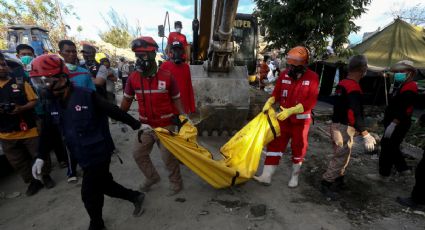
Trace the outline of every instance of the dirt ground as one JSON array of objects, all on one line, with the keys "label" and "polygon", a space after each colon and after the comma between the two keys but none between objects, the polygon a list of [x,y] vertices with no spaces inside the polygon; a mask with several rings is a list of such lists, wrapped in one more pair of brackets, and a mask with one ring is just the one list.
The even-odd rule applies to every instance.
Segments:
[{"label": "dirt ground", "polygon": [[[167,173],[161,160],[156,145],[152,153],[152,158],[163,180],[148,193],[144,204],[145,212],[140,218],[131,217],[133,205],[125,201],[106,197],[103,212],[105,223],[108,229],[236,229],[300,229],[304,230],[361,229],[425,229],[425,215],[402,207],[394,201],[397,196],[408,196],[414,183],[414,176],[404,177],[394,175],[389,183],[378,183],[366,180],[365,174],[377,172],[377,156],[355,153],[348,167],[347,178],[349,189],[342,193],[342,198],[338,201],[330,201],[324,198],[319,191],[320,179],[331,153],[330,141],[326,134],[327,126],[324,121],[318,121],[311,128],[309,149],[300,179],[300,187],[293,189],[287,187],[291,163],[289,155],[285,155],[275,175],[271,186],[266,187],[251,181],[231,189],[216,190],[202,180],[185,166],[181,166],[185,188],[180,194],[167,198],[168,184]],[[36,195],[27,198],[24,194],[26,187],[16,173],[0,179],[0,191],[7,196],[16,192],[23,194],[16,198],[0,198],[0,230],[31,229],[65,230],[78,229],[87,229],[89,220],[80,197],[81,180],[76,184],[67,184],[66,179],[66,169],[60,169],[54,159],[55,165],[52,176],[58,185],[50,190],[43,189]],[[113,155],[111,169],[116,181],[127,187],[136,189],[142,184],[144,177],[136,165],[132,157],[132,145],[135,140],[135,132],[122,133],[118,124],[111,124],[111,131],[123,164]],[[218,148],[230,137],[200,137],[199,142],[213,152],[217,152]],[[251,208],[266,208],[266,215],[262,218],[255,218],[251,213]],[[416,166],[418,154],[408,160],[409,165]],[[131,114],[136,116],[137,112],[132,108]],[[361,152],[361,148],[357,148],[357,152]]]}]

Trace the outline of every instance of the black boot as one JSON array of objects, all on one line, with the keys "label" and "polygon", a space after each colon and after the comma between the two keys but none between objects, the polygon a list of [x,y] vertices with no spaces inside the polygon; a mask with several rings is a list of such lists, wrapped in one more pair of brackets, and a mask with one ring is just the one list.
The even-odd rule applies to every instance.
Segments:
[{"label": "black boot", "polygon": [[138,217],[142,215],[144,211],[144,208],[143,210],[142,205],[144,201],[144,197],[145,197],[144,193],[140,193],[135,199],[133,202],[134,206],[133,216],[136,217]]},{"label": "black boot", "polygon": [[95,224],[91,222],[88,230],[106,230],[106,228],[103,223],[101,224]]},{"label": "black boot", "polygon": [[410,197],[403,198],[401,197],[397,197],[396,200],[398,203],[402,205],[410,208],[416,210],[425,210],[425,205],[422,205],[417,203]]},{"label": "black boot", "polygon": [[348,188],[348,187],[344,181],[344,176],[341,176],[335,179],[335,184],[334,182],[336,189],[341,190],[347,190]]},{"label": "black boot", "polygon": [[50,176],[51,175],[44,175],[42,178],[43,183],[46,188],[49,189],[54,187],[55,185],[55,183]]},{"label": "black boot", "polygon": [[328,198],[334,201],[338,200],[338,196],[340,196],[334,191],[332,191],[331,187],[332,187],[334,183],[323,180],[321,182],[321,188],[320,190],[323,195]]},{"label": "black boot", "polygon": [[32,180],[29,185],[27,189],[26,194],[27,196],[31,196],[35,194],[42,188],[43,188],[43,185],[40,180],[32,179]]}]

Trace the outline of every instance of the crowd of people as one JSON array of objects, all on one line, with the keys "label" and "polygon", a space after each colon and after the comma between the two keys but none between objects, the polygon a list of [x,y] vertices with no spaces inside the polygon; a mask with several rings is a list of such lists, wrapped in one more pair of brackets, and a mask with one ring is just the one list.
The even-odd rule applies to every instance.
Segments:
[{"label": "crowd of people", "polygon": [[[54,151],[60,167],[68,168],[68,183],[78,182],[77,164],[83,170],[81,194],[84,205],[90,218],[90,229],[105,229],[102,214],[104,195],[126,200],[134,205],[133,216],[140,216],[143,212],[144,193],[160,182],[160,177],[150,157],[154,144],[158,145],[165,166],[169,173],[170,196],[177,194],[183,189],[183,181],[180,171],[180,163],[159,141],[152,129],[159,127],[175,131],[174,117],[182,115],[190,120],[188,114],[195,113],[195,104],[188,59],[187,43],[181,33],[181,23],[176,22],[175,31],[167,46],[169,59],[159,67],[155,59],[158,46],[152,37],[143,36],[136,39],[130,44],[137,61],[133,64],[122,58],[118,67],[118,73],[112,70],[110,61],[106,55],[97,53],[95,47],[88,45],[82,47],[83,64],[79,64],[77,46],[70,40],[59,41],[59,55],[49,54],[37,56],[34,48],[29,45],[21,44],[16,47],[17,56],[24,64],[24,71],[11,70],[4,55],[0,53],[0,140],[6,157],[28,186],[26,194],[30,196],[36,194],[42,187],[53,188],[56,184],[50,176],[51,166],[50,151]],[[281,135],[266,146],[266,157],[262,173],[253,179],[265,185],[270,185],[273,175],[278,169],[279,162],[289,143],[292,155],[292,170],[287,186],[294,189],[299,183],[299,177],[308,146],[308,135],[312,119],[312,110],[317,102],[319,90],[319,76],[308,68],[309,50],[301,45],[288,50],[286,57],[287,67],[283,70],[275,69],[279,76],[271,96],[264,105],[263,113],[277,103],[280,109],[276,116],[279,121]],[[344,179],[356,135],[361,135],[365,151],[374,151],[376,143],[375,138],[369,133],[364,121],[365,117],[362,101],[362,92],[359,82],[367,73],[367,58],[361,54],[350,58],[348,65],[348,77],[338,83],[331,125],[331,141],[334,147],[334,153],[322,178],[320,192],[332,199],[338,199],[340,190],[345,188]],[[385,132],[381,141],[381,150],[379,162],[379,174],[367,176],[372,180],[387,180],[393,167],[401,174],[411,173],[400,151],[400,146],[410,127],[414,99],[419,91],[413,78],[417,72],[412,62],[403,60],[391,67],[397,86],[391,94],[390,104],[385,111],[384,124]],[[146,179],[139,191],[126,188],[115,181],[109,169],[112,154],[115,148],[109,127],[109,118],[121,122],[138,131],[133,148],[133,157]],[[413,207],[425,204],[424,166],[423,159],[416,169],[416,184],[410,198],[397,198],[400,203]],[[114,83],[120,78],[123,83],[123,98],[118,108]],[[128,112],[133,101],[137,101],[138,119],[133,118]],[[265,59],[260,72],[261,77],[271,71]]]}]

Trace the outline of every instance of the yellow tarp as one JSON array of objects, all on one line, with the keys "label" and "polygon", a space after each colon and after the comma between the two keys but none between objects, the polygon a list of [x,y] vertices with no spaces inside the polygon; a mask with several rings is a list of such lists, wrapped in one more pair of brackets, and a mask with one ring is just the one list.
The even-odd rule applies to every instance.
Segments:
[{"label": "yellow tarp", "polygon": [[273,110],[269,110],[267,114],[261,113],[258,115],[231,138],[220,150],[224,158],[221,160],[213,160],[210,152],[205,148],[199,145],[196,140],[196,127],[186,122],[177,134],[161,128],[156,128],[155,132],[163,145],[179,160],[208,183],[215,188],[223,188],[242,183],[252,178],[257,170],[260,159],[263,146],[272,141],[275,137],[280,135],[280,129]]}]

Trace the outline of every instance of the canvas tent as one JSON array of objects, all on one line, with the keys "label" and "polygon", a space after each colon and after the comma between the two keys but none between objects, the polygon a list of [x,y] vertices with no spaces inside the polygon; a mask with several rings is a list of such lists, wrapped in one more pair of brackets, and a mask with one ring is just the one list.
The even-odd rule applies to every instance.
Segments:
[{"label": "canvas tent", "polygon": [[[362,79],[361,84],[368,102],[372,104],[381,104],[385,103],[385,86],[382,76],[382,71],[387,70],[395,63],[401,60],[410,60],[414,62],[414,66],[419,69],[415,80],[424,79],[425,73],[425,30],[421,27],[414,26],[400,19],[395,19],[393,22],[380,31],[376,32],[361,43],[351,48],[356,53],[363,54],[368,58],[369,70],[366,78]],[[321,78],[321,96],[328,96],[332,90],[332,85],[334,85],[334,76],[337,68],[343,70],[344,63],[348,62],[346,58],[336,57],[332,57],[327,60],[314,63],[316,69]],[[422,81],[418,81],[421,92],[425,89]],[[391,84],[388,78],[386,84],[388,88]]]},{"label": "canvas tent", "polygon": [[400,19],[395,19],[393,23],[389,25],[379,32],[376,33],[361,43],[352,48],[356,53],[363,54],[368,58],[369,65],[373,68],[382,69],[386,69],[398,61],[407,59],[413,61],[415,66],[420,69],[425,69],[425,32],[423,28],[414,26]]}]

